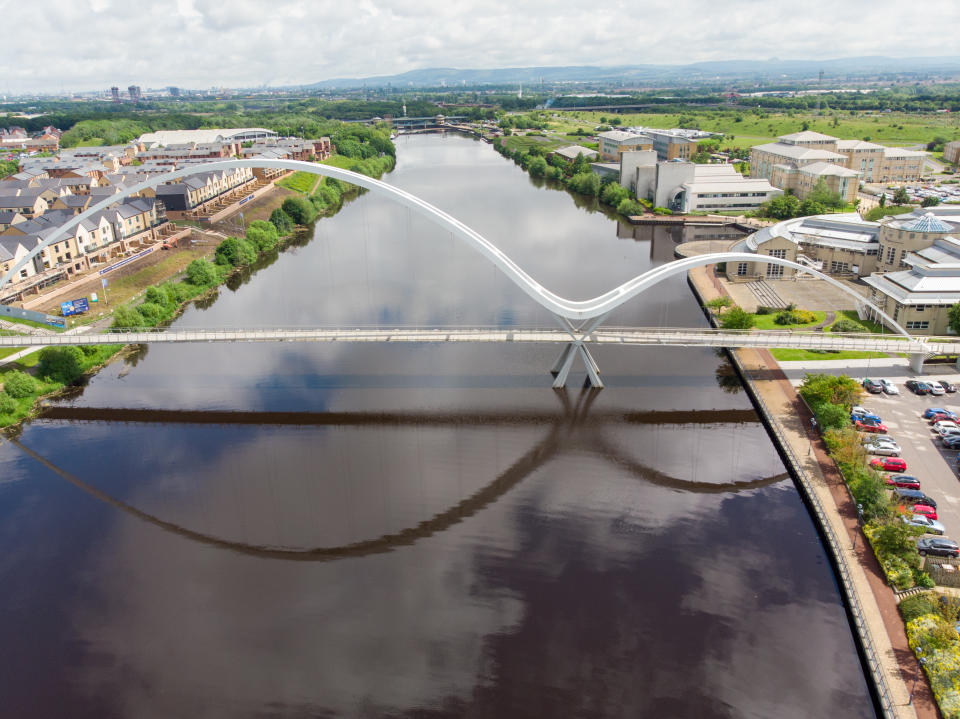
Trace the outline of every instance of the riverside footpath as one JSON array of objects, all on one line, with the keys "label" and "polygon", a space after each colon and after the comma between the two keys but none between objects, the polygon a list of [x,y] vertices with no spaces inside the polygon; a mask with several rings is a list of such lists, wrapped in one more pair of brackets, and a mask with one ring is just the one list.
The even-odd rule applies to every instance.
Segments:
[{"label": "riverside footpath", "polygon": [[[925,676],[918,672],[918,664],[908,644],[904,625],[897,608],[898,603],[865,537],[858,528],[856,506],[820,435],[811,428],[811,413],[768,350],[740,349],[730,353],[754,402],[801,491],[820,530],[826,551],[830,553],[860,647],[864,663],[879,694],[883,716],[905,719],[934,719],[940,716]],[[702,267],[689,271],[689,281],[701,304],[725,293],[714,276],[712,267]]]}]

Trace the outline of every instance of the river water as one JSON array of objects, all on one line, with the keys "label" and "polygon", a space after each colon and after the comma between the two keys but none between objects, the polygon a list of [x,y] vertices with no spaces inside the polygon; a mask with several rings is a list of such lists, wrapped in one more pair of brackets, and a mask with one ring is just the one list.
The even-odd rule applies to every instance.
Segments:
[{"label": "river water", "polygon": [[[836,583],[810,518],[772,445],[723,359],[707,349],[604,348],[596,353],[607,389],[582,391],[583,369],[577,366],[566,392],[551,391],[548,370],[559,348],[501,345],[212,344],[156,347],[108,367],[50,418],[34,421],[0,450],[0,717],[746,717],[875,716]],[[474,252],[434,225],[372,192],[316,224],[313,238],[288,249],[205,308],[189,308],[179,326],[396,325],[551,326],[550,317]],[[535,183],[485,144],[453,134],[400,138],[397,169],[383,179],[434,203],[489,238],[550,290],[584,300],[672,257],[678,231],[622,227],[591,205],[578,207],[567,193]],[[614,313],[610,325],[704,326],[705,322],[683,278],[674,278]]]}]

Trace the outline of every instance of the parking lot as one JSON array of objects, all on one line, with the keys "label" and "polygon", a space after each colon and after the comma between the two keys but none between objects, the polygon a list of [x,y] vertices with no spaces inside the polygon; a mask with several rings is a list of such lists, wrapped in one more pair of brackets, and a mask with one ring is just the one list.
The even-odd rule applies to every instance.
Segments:
[{"label": "parking lot", "polygon": [[[915,395],[905,387],[901,378],[890,377],[900,391],[900,395],[865,394],[860,405],[880,416],[889,433],[902,448],[901,458],[908,464],[905,474],[916,476],[921,481],[921,490],[936,501],[939,520],[945,527],[947,537],[960,542],[960,482],[955,466],[957,451],[944,449],[939,437],[922,414],[928,407],[941,407],[960,414],[960,392],[941,396]],[[937,375],[935,379],[944,379],[955,384],[960,383],[960,375]],[[881,379],[878,375],[870,374],[871,379]],[[864,376],[856,376],[857,381],[862,381]],[[864,434],[866,442],[871,436]]]}]

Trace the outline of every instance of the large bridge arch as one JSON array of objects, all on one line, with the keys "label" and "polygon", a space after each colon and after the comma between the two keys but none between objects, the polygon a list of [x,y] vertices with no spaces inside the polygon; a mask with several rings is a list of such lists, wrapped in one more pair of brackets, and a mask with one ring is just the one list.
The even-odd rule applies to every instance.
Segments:
[{"label": "large bridge arch", "polygon": [[577,301],[562,297],[545,288],[493,243],[449,214],[412,194],[391,185],[355,172],[331,166],[301,161],[252,158],[239,160],[226,160],[191,166],[151,178],[97,203],[59,227],[29,252],[0,279],[0,290],[23,267],[46,248],[63,239],[66,234],[86,218],[133,194],[173,180],[204,172],[258,167],[300,171],[330,177],[384,194],[443,227],[466,243],[499,269],[529,296],[554,315],[571,337],[571,343],[554,366],[557,377],[554,387],[563,386],[575,355],[582,356],[592,385],[602,387],[598,367],[583,344],[583,339],[598,327],[609,313],[659,282],[697,267],[724,262],[766,262],[808,273],[829,283],[868,306],[902,336],[913,339],[894,319],[847,286],[821,272],[787,259],[742,252],[713,253],[681,259],[650,270],[595,298]]}]

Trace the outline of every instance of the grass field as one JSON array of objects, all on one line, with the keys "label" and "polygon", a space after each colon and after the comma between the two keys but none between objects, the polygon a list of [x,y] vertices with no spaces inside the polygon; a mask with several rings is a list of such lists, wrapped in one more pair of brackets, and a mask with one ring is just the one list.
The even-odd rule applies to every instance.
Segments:
[{"label": "grass field", "polygon": [[276,182],[277,185],[284,187],[303,194],[310,194],[319,176],[303,171],[297,171],[297,172]]},{"label": "grass field", "polygon": [[622,126],[642,126],[662,128],[679,127],[684,119],[703,130],[722,133],[734,139],[723,142],[725,146],[747,147],[774,141],[778,136],[801,131],[805,121],[810,130],[845,139],[863,139],[890,146],[906,146],[930,142],[935,136],[943,136],[950,140],[960,139],[960,117],[953,114],[862,113],[852,117],[847,111],[837,111],[833,116],[829,112],[821,116],[814,113],[765,112],[760,116],[745,107],[692,109],[681,113],[658,114],[654,113],[571,112],[553,109],[548,112],[557,117],[550,117],[549,129],[570,134],[580,127],[592,132],[602,119],[619,118]]},{"label": "grass field", "polygon": [[3,315],[0,319],[10,322],[37,328],[47,329],[55,331],[63,331],[61,328],[30,320],[16,317]]},{"label": "grass field", "polygon": [[320,164],[330,165],[336,167],[349,170],[353,166],[357,164],[358,160],[340,155],[333,155],[329,158],[320,162]]},{"label": "grass field", "polygon": [[773,348],[769,350],[777,361],[824,361],[831,360],[864,359],[886,358],[888,354],[880,352],[858,351],[843,351],[835,352],[785,348]]}]

